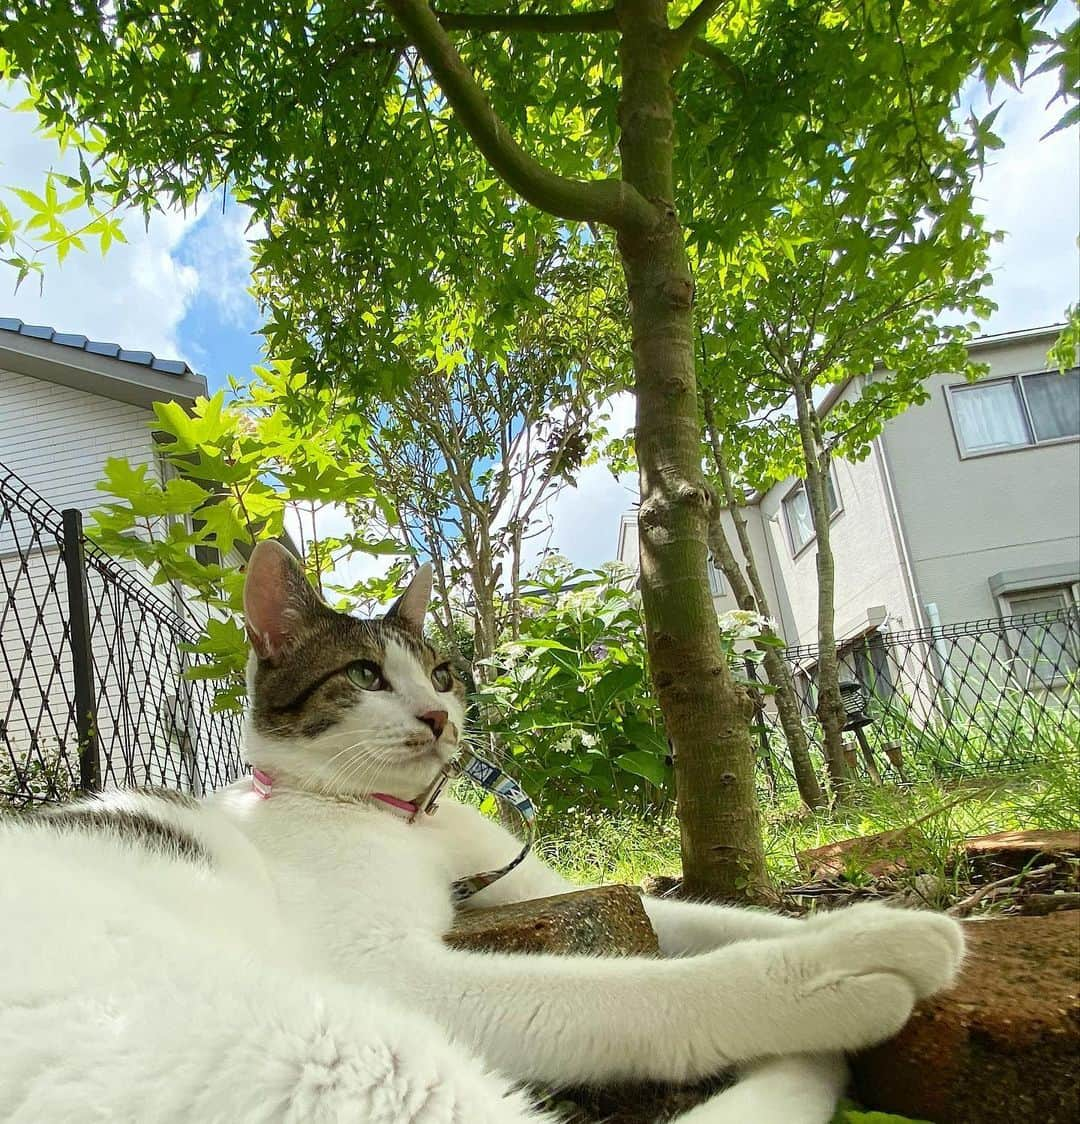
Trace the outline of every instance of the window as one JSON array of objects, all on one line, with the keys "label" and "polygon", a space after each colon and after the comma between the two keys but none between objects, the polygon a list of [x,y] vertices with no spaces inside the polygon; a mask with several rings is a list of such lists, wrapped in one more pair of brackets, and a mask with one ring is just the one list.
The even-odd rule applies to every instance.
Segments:
[{"label": "window", "polygon": [[708,570],[709,588],[711,596],[715,597],[724,595],[725,589],[723,575],[715,561],[710,557],[708,561]]},{"label": "window", "polygon": [[949,388],[948,395],[954,427],[962,456],[974,456],[1031,446],[1080,436],[1080,368],[1063,373],[1044,372]]},{"label": "window", "polygon": [[[1049,687],[1064,677],[1074,674],[1080,666],[1080,655],[1077,651],[1075,631],[1067,619],[1051,619],[1044,622],[1022,624],[1017,627],[1011,641],[1025,680]],[[1020,590],[1004,594],[1004,599],[1012,616],[1064,610],[1076,604],[1072,586],[1059,586]]]},{"label": "window", "polygon": [[1053,587],[1040,589],[1031,589],[1009,593],[1005,595],[1012,614],[1017,615],[1040,612],[1056,611],[1070,607],[1072,600],[1069,587]]},{"label": "window", "polygon": [[[816,536],[813,526],[810,504],[804,482],[800,481],[782,501],[783,510],[793,554],[797,556]],[[831,468],[827,478],[827,496],[830,519],[835,517],[841,510]]]}]

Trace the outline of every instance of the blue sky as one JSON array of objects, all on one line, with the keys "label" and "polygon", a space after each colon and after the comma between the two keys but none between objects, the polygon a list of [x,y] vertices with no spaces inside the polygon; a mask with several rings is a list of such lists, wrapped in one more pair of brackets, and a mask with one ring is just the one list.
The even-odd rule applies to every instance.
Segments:
[{"label": "blue sky", "polygon": [[202,282],[196,290],[176,328],[177,339],[192,366],[206,376],[213,390],[222,386],[229,375],[244,377],[261,359],[262,338],[257,333],[261,320],[257,306],[247,291],[248,275],[243,242],[247,217],[243,209],[230,199],[225,199],[224,212],[219,194],[211,203],[203,220],[186,233],[177,246],[175,257],[181,265],[196,270]]},{"label": "blue sky", "polygon": [[[0,316],[12,316],[171,357],[182,357],[218,388],[229,373],[243,377],[260,356],[259,315],[248,293],[247,222],[242,208],[219,197],[205,200],[195,213],[157,215],[146,231],[137,216],[124,221],[129,244],[114,246],[104,258],[94,250],[71,254],[62,267],[49,266],[42,292],[32,280],[14,294],[0,272]],[[1006,230],[1006,238],[993,251],[994,297],[1000,308],[984,327],[991,332],[1010,331],[1059,321],[1068,303],[1080,299],[1080,261],[1076,242],[1080,223],[1080,130],[1075,129],[1040,140],[1061,113],[1060,103],[1046,109],[1056,87],[1051,75],[1032,79],[1020,94],[1001,86],[992,102],[1005,101],[995,127],[1005,142],[980,183],[979,194],[990,226]],[[575,489],[565,489],[550,506],[552,532],[537,544],[554,546],[582,565],[596,565],[614,556],[619,514],[633,503],[632,481],[615,482],[602,466],[584,469]],[[39,192],[49,169],[69,171],[52,143],[34,135],[32,115],[0,108],[0,185],[26,187]],[[632,402],[615,402],[612,433],[632,424]],[[983,93],[973,90],[974,112],[983,116],[990,106]],[[20,99],[14,92],[2,100],[12,105]]]}]

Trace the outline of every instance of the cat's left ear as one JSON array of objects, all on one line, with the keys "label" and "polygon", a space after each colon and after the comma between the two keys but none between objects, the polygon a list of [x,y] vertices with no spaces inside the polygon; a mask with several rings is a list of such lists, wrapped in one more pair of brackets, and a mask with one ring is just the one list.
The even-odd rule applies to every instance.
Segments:
[{"label": "cat's left ear", "polygon": [[412,631],[422,634],[425,615],[431,597],[433,580],[431,563],[426,563],[419,568],[406,589],[395,602],[386,615],[386,619],[395,620]]}]

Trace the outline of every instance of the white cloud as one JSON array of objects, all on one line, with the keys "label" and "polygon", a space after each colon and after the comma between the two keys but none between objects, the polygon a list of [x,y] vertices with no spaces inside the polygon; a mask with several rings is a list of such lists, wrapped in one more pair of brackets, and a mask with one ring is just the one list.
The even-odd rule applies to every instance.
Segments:
[{"label": "white cloud", "polygon": [[[342,559],[323,579],[327,586],[349,587],[358,582],[384,575],[395,560],[392,556],[355,553]],[[318,509],[314,516],[314,530],[320,540],[326,538],[341,538],[352,533],[353,528],[344,505],[328,504]],[[285,519],[286,529],[298,547],[309,544],[312,538],[313,526],[310,508],[299,511],[293,505],[286,510]]]},{"label": "white cloud", "polygon": [[[1005,231],[1005,240],[994,247],[992,257],[994,284],[990,294],[1000,307],[986,325],[988,332],[1017,330],[1061,321],[1066,306],[1080,298],[1080,253],[1076,244],[1080,223],[1080,130],[1072,128],[1041,139],[1053,126],[1065,107],[1059,102],[1046,106],[1058,88],[1055,74],[1045,74],[1029,80],[1019,94],[1009,90],[994,127],[1005,143],[984,176],[978,190],[989,227]],[[973,107],[979,116],[985,115],[990,105],[982,95]],[[995,92],[995,103],[1003,97],[1001,88]]]},{"label": "white cloud", "polygon": [[[200,216],[171,213],[155,216],[147,232],[140,217],[129,214],[122,223],[129,243],[115,243],[103,257],[92,243],[84,253],[74,249],[61,266],[48,255],[43,286],[32,275],[14,293],[15,271],[0,264],[0,314],[141,350],[147,349],[167,358],[186,358],[176,331],[199,285],[198,270],[178,263],[174,253],[187,232],[200,220]],[[41,193],[48,170],[77,174],[77,163],[71,155],[60,156],[55,142],[34,134],[34,115],[0,108],[0,183]],[[5,200],[18,218],[30,213],[6,192]],[[76,213],[66,217],[71,225],[79,220]]]},{"label": "white cloud", "polygon": [[246,294],[251,282],[249,242],[260,235],[261,223],[249,229],[250,211],[230,199],[223,213],[219,197],[206,202],[207,213],[204,219],[187,232],[184,242],[184,256],[198,276],[200,294],[214,302],[222,320],[229,326],[249,334],[260,326],[257,307]]},{"label": "white cloud", "polygon": [[[551,525],[550,533],[531,540],[526,551],[526,570],[535,564],[547,548],[561,554],[582,567],[593,567],[615,559],[620,514],[630,509],[637,498],[637,476],[629,475],[616,480],[604,464],[593,464],[577,473],[577,487],[565,487],[543,506]],[[605,403],[604,408],[611,416],[606,424],[610,437],[623,436],[634,425],[634,399],[630,393],[621,393]]]}]

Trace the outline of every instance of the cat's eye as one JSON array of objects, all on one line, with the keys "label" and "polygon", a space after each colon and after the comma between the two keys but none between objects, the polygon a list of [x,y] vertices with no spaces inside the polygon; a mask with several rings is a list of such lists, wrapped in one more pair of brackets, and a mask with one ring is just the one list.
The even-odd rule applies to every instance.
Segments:
[{"label": "cat's eye", "polygon": [[434,668],[431,674],[431,681],[436,690],[440,692],[446,692],[452,689],[453,683],[453,675],[448,664],[443,664]]},{"label": "cat's eye", "polygon": [[387,689],[389,685],[383,676],[377,664],[367,660],[358,660],[348,665],[346,673],[351,681],[363,690],[372,691]]}]

